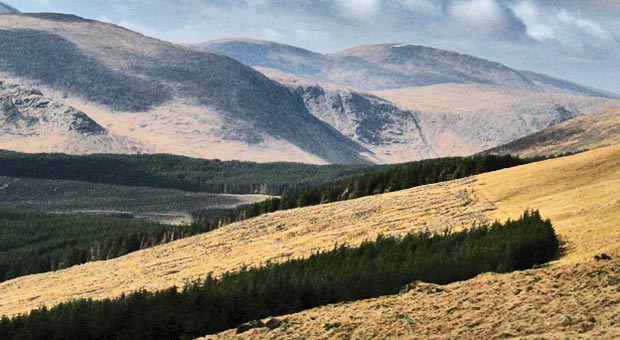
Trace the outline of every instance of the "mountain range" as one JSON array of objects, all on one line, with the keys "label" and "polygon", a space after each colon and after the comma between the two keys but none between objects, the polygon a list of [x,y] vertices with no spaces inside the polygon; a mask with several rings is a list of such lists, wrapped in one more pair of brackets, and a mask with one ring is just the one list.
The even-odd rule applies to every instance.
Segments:
[{"label": "mountain range", "polygon": [[368,91],[424,86],[448,83],[494,85],[517,89],[547,92],[562,92],[593,96],[619,98],[616,94],[583,86],[537,73],[512,69],[502,64],[455,52],[411,44],[381,44],[360,46],[331,54],[321,54],[295,47],[272,42],[243,39],[227,39],[213,41],[197,45],[199,49],[228,56],[251,66],[270,68],[316,81],[336,83]]},{"label": "mountain range", "polygon": [[[387,44],[356,47],[339,53],[325,55],[277,43],[243,40],[216,41],[194,46],[181,46],[150,38],[118,26],[68,15],[40,13],[36,14],[5,14],[0,17],[0,73],[6,84],[24,90],[3,92],[4,117],[0,147],[17,151],[35,152],[94,153],[168,153],[211,159],[323,163],[394,163],[437,157],[468,155],[507,143],[566,120],[620,106],[617,95],[534,73],[515,70],[500,64],[454,52],[406,44]],[[34,91],[54,105],[26,108],[10,104],[19,101],[20,91]],[[86,132],[55,122],[54,116],[70,123],[79,111],[82,120],[97,127]],[[16,125],[17,112],[23,117],[38,117],[36,125],[29,126],[24,118]]]}]

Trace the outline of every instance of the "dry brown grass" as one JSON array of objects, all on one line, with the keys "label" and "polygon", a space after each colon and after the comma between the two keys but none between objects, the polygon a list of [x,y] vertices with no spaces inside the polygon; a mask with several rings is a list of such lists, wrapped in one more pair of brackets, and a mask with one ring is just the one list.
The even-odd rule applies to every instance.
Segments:
[{"label": "dry brown grass", "polygon": [[[279,318],[287,321],[284,327],[271,331],[259,329],[238,335],[232,330],[205,339],[457,339],[620,339],[620,232],[620,145],[570,157],[537,163],[478,176],[469,188],[470,195],[492,202],[496,209],[488,212],[488,216],[494,218],[518,217],[527,207],[540,209],[544,215],[551,218],[558,233],[568,244],[567,254],[547,268],[504,274],[483,274],[474,279],[443,286],[419,284],[409,294],[327,306]],[[591,256],[603,252],[614,255],[614,260],[596,263]]]},{"label": "dry brown grass", "polygon": [[71,299],[112,297],[143,288],[151,290],[183,285],[187,281],[204,277],[209,273],[218,274],[237,269],[244,265],[258,265],[265,262],[307,256],[319,250],[331,249],[338,243],[356,245],[368,239],[374,239],[378,234],[399,235],[418,230],[440,231],[447,227],[470,226],[474,221],[483,222],[487,220],[483,212],[493,207],[482,201],[473,201],[465,191],[473,183],[473,179],[468,179],[339,203],[274,213],[225,227],[209,233],[138,252],[117,259],[90,263],[60,271],[19,278],[0,284],[0,314],[11,314],[25,312],[42,304],[50,306]]},{"label": "dry brown grass", "polygon": [[501,146],[490,151],[491,153],[508,154],[515,154],[524,157],[556,155],[566,153],[572,153],[587,150],[591,150],[612,145],[620,144],[620,108],[616,108],[598,113],[576,118],[545,129],[539,132],[503,146]]},{"label": "dry brown grass", "polygon": [[495,274],[483,274],[473,279],[444,286],[419,283],[409,292],[401,296],[389,296],[349,303],[341,303],[277,318],[286,322],[283,326],[271,331],[265,328],[251,330],[238,336],[235,329],[201,339],[254,339],[258,340],[313,339],[409,339],[457,340],[472,339],[619,339],[620,333],[620,257],[606,263],[596,263],[592,260],[579,266],[567,265],[501,275]]},{"label": "dry brown grass", "polygon": [[[448,226],[458,228],[491,218],[503,219],[519,215],[527,208],[541,209],[543,215],[552,219],[558,233],[568,244],[567,255],[547,269],[502,275],[485,275],[473,280],[446,286],[447,292],[426,297],[421,293],[400,297],[389,297],[343,305],[330,306],[292,316],[290,320],[304,320],[291,335],[273,332],[280,337],[367,338],[374,334],[389,337],[412,337],[416,334],[444,334],[444,338],[486,338],[504,335],[533,336],[542,332],[577,332],[591,313],[598,320],[593,331],[605,338],[618,333],[616,313],[620,296],[617,286],[602,286],[599,279],[590,277],[598,267],[591,267],[591,256],[600,252],[618,254],[620,243],[620,195],[620,145],[568,157],[532,164],[465,179],[350,201],[271,214],[223,228],[216,231],[108,261],[91,263],[62,271],[25,277],[0,284],[0,313],[9,314],[24,312],[41,304],[50,305],[72,298],[100,298],[114,296],[141,288],[160,289],[201,277],[210,272],[217,274],[245,265],[257,265],[267,261],[306,256],[318,250],[331,248],[337,243],[357,244],[378,234],[401,235],[409,231],[440,230]],[[348,319],[349,326],[327,331],[323,327],[326,320]],[[419,318],[425,328],[408,324]],[[564,314],[570,312],[566,326],[561,326]],[[447,313],[453,306],[464,310]],[[517,288],[523,291],[517,297],[513,293]],[[528,282],[540,276],[540,283]]]}]

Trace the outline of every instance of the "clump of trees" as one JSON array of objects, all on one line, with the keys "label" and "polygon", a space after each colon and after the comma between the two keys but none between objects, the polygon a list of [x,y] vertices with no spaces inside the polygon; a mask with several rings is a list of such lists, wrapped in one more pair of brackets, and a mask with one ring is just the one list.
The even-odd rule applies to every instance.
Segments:
[{"label": "clump of trees", "polygon": [[33,212],[20,212],[0,211],[0,282],[21,276],[62,269],[75,265],[97,260],[105,260],[204,231],[198,227],[190,228],[159,224],[131,218],[131,216],[118,215],[114,216],[73,214],[48,214]]},{"label": "clump of trees", "polygon": [[417,280],[442,284],[467,279],[484,272],[505,272],[533,267],[551,260],[558,251],[558,241],[550,222],[541,218],[537,211],[528,211],[518,220],[477,227],[461,232],[436,235],[425,233],[408,235],[403,238],[380,237],[357,247],[338,246],[332,250],[316,254],[306,259],[301,259],[228,273],[219,278],[209,277],[204,281],[186,285],[183,289],[173,288],[157,292],[138,291],[115,299],[70,301],[49,309],[43,308],[12,319],[5,317],[0,321],[0,339],[85,339],[158,339],[190,339],[231,328],[247,321],[291,313],[326,304],[363,299],[398,293],[402,286]]}]

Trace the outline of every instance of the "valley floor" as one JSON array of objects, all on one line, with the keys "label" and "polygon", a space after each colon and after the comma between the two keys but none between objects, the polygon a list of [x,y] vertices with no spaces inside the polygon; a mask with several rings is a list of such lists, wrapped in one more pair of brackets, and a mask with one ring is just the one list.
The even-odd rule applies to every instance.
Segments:
[{"label": "valley floor", "polygon": [[105,214],[128,213],[140,218],[166,223],[176,224],[191,223],[190,211],[200,209],[230,209],[240,205],[265,200],[269,196],[261,195],[232,195],[191,192],[179,190],[101,184],[76,181],[56,180],[10,177],[0,176],[0,209],[7,210],[30,210],[60,213],[96,213]]}]

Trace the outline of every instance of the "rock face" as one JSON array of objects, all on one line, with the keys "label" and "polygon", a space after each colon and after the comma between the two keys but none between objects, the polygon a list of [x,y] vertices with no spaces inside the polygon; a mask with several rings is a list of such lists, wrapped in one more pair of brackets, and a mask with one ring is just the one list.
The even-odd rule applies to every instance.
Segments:
[{"label": "rock face", "polygon": [[[401,109],[389,102],[375,95],[344,89],[329,89],[316,85],[298,87],[293,90],[302,96],[309,111],[318,118],[334,127],[345,135],[373,152],[374,160],[381,163],[387,163],[426,158],[436,156],[432,146],[428,144],[419,122],[418,113]],[[403,146],[407,150],[403,153]]]},{"label": "rock face", "polygon": [[47,97],[40,91],[34,88],[4,81],[0,81],[0,147],[19,151],[62,152],[76,154],[104,152],[125,153],[132,153],[148,151],[148,147],[130,139],[112,134],[84,113],[74,108],[55,101]]},{"label": "rock face", "polygon": [[496,85],[516,89],[547,92],[561,92],[585,95],[618,98],[617,94],[590,88],[562,80],[531,72],[516,70],[501,64],[459,53],[410,44],[384,44],[361,46],[333,54],[323,55],[291,46],[269,42],[239,39],[210,41],[196,47],[199,49],[228,56],[251,66],[269,68],[317,81],[330,82],[370,91],[451,83]]},{"label": "rock face", "polygon": [[24,135],[36,133],[37,130],[46,129],[51,129],[66,132],[74,132],[78,134],[87,136],[108,134],[106,130],[85,114],[71,107],[66,106],[60,103],[54,102],[44,96],[42,92],[32,88],[25,88],[15,84],[9,84],[0,81],[0,104],[2,108],[0,119],[0,126],[6,134],[10,131]]}]

